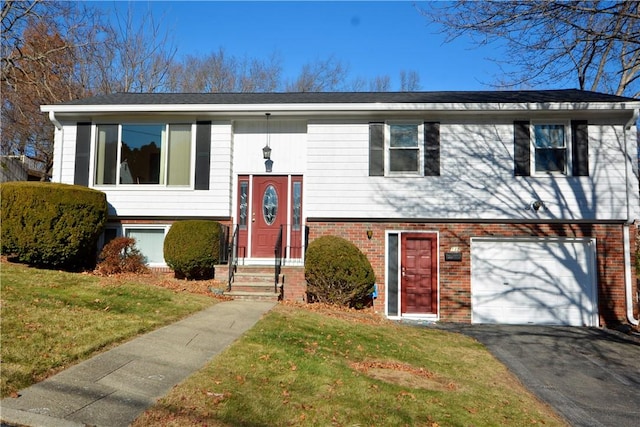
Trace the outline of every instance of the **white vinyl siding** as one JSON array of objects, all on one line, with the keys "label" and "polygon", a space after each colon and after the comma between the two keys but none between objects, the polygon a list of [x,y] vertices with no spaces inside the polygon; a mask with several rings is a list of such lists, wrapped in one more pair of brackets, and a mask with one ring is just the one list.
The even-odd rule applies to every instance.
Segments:
[{"label": "white vinyl siding", "polygon": [[55,134],[54,159],[54,166],[52,178],[53,182],[58,182],[70,184],[74,183],[75,164],[76,138],[77,126],[75,122],[73,123],[65,123],[62,131],[56,129]]},{"label": "white vinyl siding", "polygon": [[[589,176],[576,177],[561,175],[513,177],[514,147],[513,116],[460,118],[427,116],[420,120],[440,122],[440,176],[421,177],[417,176],[371,177],[369,173],[369,118],[275,119],[270,120],[273,175],[304,175],[303,218],[366,218],[560,220],[618,220],[638,217],[638,184],[634,177],[637,165],[629,160],[635,156],[635,128],[624,131],[619,118],[596,120],[589,115]],[[107,195],[111,215],[131,217],[182,217],[186,216],[225,217],[234,215],[235,176],[264,174],[264,161],[261,150],[266,141],[266,121],[244,119],[235,121],[213,121],[211,132],[210,191],[196,191],[184,187],[138,186],[101,188]],[[74,180],[76,122],[64,124],[63,131],[56,130],[54,181],[72,184]],[[533,200],[543,200],[547,209],[536,212],[527,208]],[[97,141],[95,126],[91,140]]]},{"label": "white vinyl siding", "polygon": [[[269,143],[272,150],[271,157],[273,164],[272,175],[302,174],[305,170],[307,155],[307,131],[306,120],[284,120],[271,117],[269,124]],[[234,122],[234,172],[239,175],[252,174],[265,174],[265,162],[262,151],[267,142],[267,128],[266,119],[262,120],[238,120]]]},{"label": "white vinyl siding", "polygon": [[[305,176],[305,215],[312,218],[357,218],[500,219],[532,220],[545,219],[627,219],[627,195],[637,201],[637,191],[627,192],[625,174],[631,166],[625,160],[624,132],[621,125],[589,123],[589,159],[590,169],[588,177],[573,177],[562,175],[551,175],[544,177],[513,177],[513,120],[484,118],[481,122],[469,120],[452,121],[440,120],[440,177],[369,177],[369,122],[327,121],[311,121],[308,127],[308,167]],[[536,212],[527,208],[533,200],[543,200],[547,209]],[[629,203],[632,218],[637,210],[635,201]]]}]

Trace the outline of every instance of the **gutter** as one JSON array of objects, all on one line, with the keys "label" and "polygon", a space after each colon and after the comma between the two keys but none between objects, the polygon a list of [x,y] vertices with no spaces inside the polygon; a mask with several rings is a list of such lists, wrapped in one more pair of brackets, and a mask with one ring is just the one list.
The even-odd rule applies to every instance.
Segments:
[{"label": "gutter", "polygon": [[631,251],[630,238],[630,228],[628,223],[623,225],[623,246],[624,252],[625,274],[625,291],[626,307],[627,319],[632,325],[637,326],[639,325],[640,321],[634,317],[633,305],[633,287],[631,269],[633,267],[631,261],[631,256],[630,249]]},{"label": "gutter", "polygon": [[63,129],[63,127],[61,123],[57,120],[55,116],[55,112],[52,110],[50,110],[49,113],[49,119],[54,125],[58,130],[62,131]]},{"label": "gutter", "polygon": [[[48,114],[49,119],[60,133],[60,160],[62,160],[64,147],[63,141],[64,139],[64,130],[63,125],[59,122],[55,116],[55,111],[50,110]],[[62,182],[62,168],[60,165],[59,169],[59,173],[58,182]],[[55,136],[54,138],[54,153],[55,151]]]},{"label": "gutter", "polygon": [[[629,190],[628,184],[626,197],[627,201],[627,220],[623,227],[623,245],[624,253],[625,275],[625,293],[627,320],[634,326],[638,326],[640,321],[634,317],[633,287],[631,269],[634,268],[631,261],[630,226],[634,221],[631,217]],[[629,159],[628,154],[628,147],[627,132],[635,125],[640,113],[639,108],[634,108],[632,116],[626,124],[624,128],[625,134],[625,159]],[[629,165],[625,169],[625,174],[626,182],[629,183]]]}]

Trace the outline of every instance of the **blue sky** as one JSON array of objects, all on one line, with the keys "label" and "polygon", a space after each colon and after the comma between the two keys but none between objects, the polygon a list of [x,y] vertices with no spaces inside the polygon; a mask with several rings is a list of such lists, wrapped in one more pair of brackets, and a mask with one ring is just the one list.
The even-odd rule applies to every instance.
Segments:
[{"label": "blue sky", "polygon": [[[116,7],[123,15],[130,5],[139,17],[150,9],[170,32],[178,51],[178,57],[188,54],[202,55],[224,48],[227,54],[242,58],[266,58],[275,51],[282,60],[285,78],[293,79],[299,72],[303,64],[328,58],[332,56],[348,66],[350,79],[360,77],[369,80],[376,76],[387,75],[392,78],[392,90],[399,90],[399,75],[402,70],[419,72],[421,90],[479,90],[490,89],[500,68],[487,58],[495,48],[476,49],[464,39],[444,45],[444,37],[421,16],[414,3],[409,1],[374,2],[366,1],[345,2],[335,1],[316,2],[304,1],[260,1],[256,2],[242,1],[116,1],[98,3],[103,10],[111,11]],[[430,7],[430,2],[417,2],[418,7]]]}]

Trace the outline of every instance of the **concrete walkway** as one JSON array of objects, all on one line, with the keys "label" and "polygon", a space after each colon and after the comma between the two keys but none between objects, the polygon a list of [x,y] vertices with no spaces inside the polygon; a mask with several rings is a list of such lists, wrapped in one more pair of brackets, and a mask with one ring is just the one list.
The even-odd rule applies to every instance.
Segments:
[{"label": "concrete walkway", "polygon": [[211,359],[253,326],[276,303],[259,301],[230,301],[220,303],[176,323],[146,334],[66,370],[46,380],[21,391],[19,398],[6,398],[0,401],[0,414],[3,424],[51,427],[64,426],[127,426],[158,399],[168,393],[171,388],[201,368]]}]

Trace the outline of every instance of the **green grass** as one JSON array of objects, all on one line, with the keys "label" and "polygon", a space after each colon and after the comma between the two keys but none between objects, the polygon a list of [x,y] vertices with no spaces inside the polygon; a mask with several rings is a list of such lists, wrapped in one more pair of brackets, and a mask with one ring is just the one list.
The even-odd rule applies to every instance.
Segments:
[{"label": "green grass", "polygon": [[406,426],[495,426],[565,425],[549,408],[538,401],[495,359],[477,342],[461,335],[381,321],[364,321],[353,313],[315,311],[280,304],[238,341],[201,370],[176,388],[136,421],[135,426],[157,425],[182,426],[199,425],[222,426],[272,426],[291,425],[314,426],[339,425]]},{"label": "green grass", "polygon": [[214,300],[205,296],[176,292],[142,283],[137,283],[135,277],[124,280],[105,279],[86,274],[69,273],[31,268],[21,265],[2,263],[0,267],[1,291],[0,297],[1,309],[0,355],[1,359],[0,391],[3,398],[109,346],[176,320],[213,304]]}]

